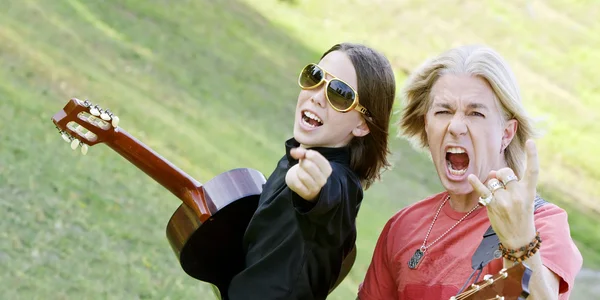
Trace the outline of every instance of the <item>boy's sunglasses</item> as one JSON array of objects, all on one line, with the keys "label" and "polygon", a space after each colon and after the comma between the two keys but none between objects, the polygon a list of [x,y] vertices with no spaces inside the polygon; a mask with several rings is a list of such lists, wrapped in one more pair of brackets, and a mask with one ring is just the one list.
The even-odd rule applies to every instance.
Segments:
[{"label": "boy's sunglasses", "polygon": [[[359,104],[358,94],[351,86],[340,79],[334,76],[316,64],[312,63],[304,67],[299,76],[298,83],[301,88],[306,89],[313,89],[325,82],[325,92],[326,98],[331,106],[337,111],[342,112],[347,112],[354,109],[367,116],[370,117],[370,114],[366,108]],[[325,79],[326,74],[330,74],[333,78],[330,80]]]}]

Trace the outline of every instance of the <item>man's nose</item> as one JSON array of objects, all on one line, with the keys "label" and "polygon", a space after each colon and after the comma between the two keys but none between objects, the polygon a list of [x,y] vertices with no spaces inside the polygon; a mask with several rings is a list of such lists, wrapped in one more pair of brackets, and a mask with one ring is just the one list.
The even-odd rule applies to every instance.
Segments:
[{"label": "man's nose", "polygon": [[451,133],[450,134],[456,137],[467,134],[467,130],[468,130],[463,116],[459,114],[455,114],[451,120],[447,130]]}]

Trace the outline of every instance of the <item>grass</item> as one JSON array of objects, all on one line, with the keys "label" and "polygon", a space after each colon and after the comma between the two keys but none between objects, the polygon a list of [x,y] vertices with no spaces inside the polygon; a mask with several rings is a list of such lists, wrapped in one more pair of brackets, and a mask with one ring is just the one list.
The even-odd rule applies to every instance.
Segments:
[{"label": "grass", "polygon": [[[283,151],[283,141],[291,135],[291,122],[298,90],[295,81],[297,71],[308,62],[314,61],[333,43],[348,40],[365,42],[382,50],[394,64],[400,85],[408,72],[427,57],[458,43],[484,42],[497,48],[511,62],[520,80],[526,105],[535,117],[546,117],[547,135],[539,141],[542,168],[541,189],[550,201],[559,203],[569,211],[571,229],[589,267],[600,268],[600,239],[598,227],[599,194],[594,184],[600,179],[600,161],[594,151],[600,144],[594,136],[600,125],[593,122],[599,116],[598,53],[600,25],[593,16],[600,8],[581,1],[524,2],[520,1],[489,1],[484,4],[449,3],[432,6],[413,2],[354,1],[351,6],[335,1],[300,1],[296,4],[278,1],[239,0],[174,2],[129,0],[119,2],[70,0],[58,2],[28,0],[12,3],[0,12],[0,175],[0,206],[4,212],[0,224],[0,280],[6,288],[0,290],[1,299],[179,299],[209,295],[209,287],[186,276],[179,267],[164,235],[164,226],[180,201],[104,145],[92,147],[86,157],[70,150],[51,125],[50,118],[70,97],[87,98],[119,114],[123,128],[202,182],[232,168],[251,167],[269,175]],[[393,139],[395,169],[386,173],[382,181],[369,190],[359,217],[358,259],[351,274],[332,295],[333,299],[351,299],[363,277],[381,227],[395,211],[440,189],[433,167],[424,155],[413,150],[404,140]]]}]

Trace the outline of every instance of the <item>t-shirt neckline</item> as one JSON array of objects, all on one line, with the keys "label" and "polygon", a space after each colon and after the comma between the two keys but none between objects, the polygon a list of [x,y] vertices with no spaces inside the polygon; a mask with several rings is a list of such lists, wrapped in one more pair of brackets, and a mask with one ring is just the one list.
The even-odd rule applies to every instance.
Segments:
[{"label": "t-shirt neckline", "polygon": [[[450,204],[450,200],[448,200],[444,205],[442,208],[443,213],[450,218],[455,220],[459,220],[469,212],[459,212],[453,209]],[[485,208],[479,207],[468,216],[464,220],[470,219],[477,215],[482,211],[486,209],[483,209]],[[448,192],[443,192],[442,195],[441,201],[444,201],[448,196]]]}]

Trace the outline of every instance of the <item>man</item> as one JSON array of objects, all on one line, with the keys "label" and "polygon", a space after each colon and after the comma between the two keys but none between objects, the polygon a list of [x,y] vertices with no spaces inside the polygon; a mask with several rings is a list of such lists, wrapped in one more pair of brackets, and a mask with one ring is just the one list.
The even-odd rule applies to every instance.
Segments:
[{"label": "man", "polygon": [[[535,194],[539,169],[536,148],[532,139],[535,135],[532,123],[522,105],[519,91],[514,75],[504,60],[492,49],[479,46],[463,46],[448,51],[422,65],[409,79],[404,94],[406,101],[399,124],[403,134],[429,150],[444,191],[426,198],[396,213],[385,226],[378,240],[369,269],[358,293],[360,300],[389,299],[448,299],[462,291],[478,279],[474,269],[481,269],[481,274],[496,274],[503,268],[512,266],[514,261],[522,261],[533,271],[529,285],[530,299],[567,299],[582,264],[582,257],[570,236],[566,212],[557,206],[546,202]],[[490,224],[497,235],[501,257],[477,260],[473,256]]]}]

